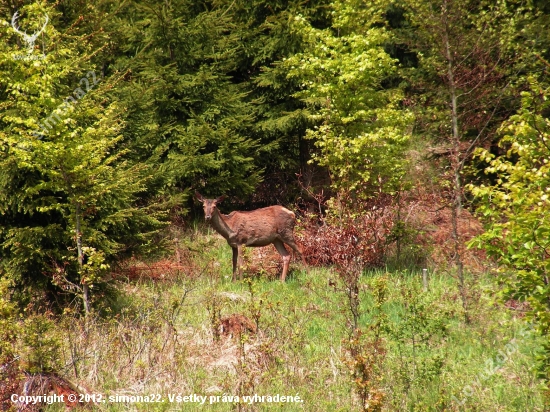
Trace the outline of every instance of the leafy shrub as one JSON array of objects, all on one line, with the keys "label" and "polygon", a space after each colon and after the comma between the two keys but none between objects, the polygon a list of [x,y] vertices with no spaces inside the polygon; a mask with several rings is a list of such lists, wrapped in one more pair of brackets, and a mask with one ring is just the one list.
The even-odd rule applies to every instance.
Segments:
[{"label": "leafy shrub", "polygon": [[[507,152],[499,157],[486,150],[478,150],[477,157],[489,165],[484,169],[486,174],[499,176],[494,185],[471,185],[470,189],[479,202],[478,211],[484,218],[487,231],[470,242],[470,246],[482,248],[499,263],[498,274],[503,285],[502,296],[504,302],[511,299],[527,303],[526,320],[533,322],[538,332],[548,340],[550,333],[550,290],[549,286],[550,266],[550,223],[548,211],[550,206],[550,123],[548,119],[550,88],[545,88],[531,77],[531,91],[522,93],[522,109],[501,126],[501,146]],[[544,354],[540,357],[539,376],[550,384],[550,343],[544,344]]]}]

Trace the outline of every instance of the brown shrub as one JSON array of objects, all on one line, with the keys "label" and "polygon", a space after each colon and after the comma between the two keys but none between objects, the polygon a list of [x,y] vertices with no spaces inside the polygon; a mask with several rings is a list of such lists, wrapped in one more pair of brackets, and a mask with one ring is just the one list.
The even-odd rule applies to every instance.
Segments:
[{"label": "brown shrub", "polygon": [[23,374],[20,372],[18,358],[14,359],[10,359],[4,364],[0,366],[0,411],[8,411],[13,405],[11,399],[11,395],[18,392],[18,390],[22,383],[23,379]]},{"label": "brown shrub", "polygon": [[[411,231],[415,233],[411,241],[424,251],[427,255],[427,266],[444,270],[451,265],[454,259],[454,241],[452,237],[452,212],[449,206],[449,201],[443,192],[433,193],[417,190],[406,194],[402,198],[403,204],[401,214],[403,221]],[[460,243],[460,252],[464,265],[472,272],[485,272],[488,263],[484,252],[479,250],[466,248],[466,243],[473,238],[483,232],[483,228],[479,220],[467,209],[463,207],[458,214],[457,226]]]},{"label": "brown shrub", "polygon": [[328,219],[317,214],[305,212],[299,224],[299,229],[296,235],[301,246],[307,263],[313,266],[335,265],[340,266],[348,266],[352,263],[361,267],[375,267],[383,264],[388,244],[388,239],[394,223],[394,215],[389,197],[362,205],[358,210],[362,212],[356,215],[349,214],[336,218]]}]

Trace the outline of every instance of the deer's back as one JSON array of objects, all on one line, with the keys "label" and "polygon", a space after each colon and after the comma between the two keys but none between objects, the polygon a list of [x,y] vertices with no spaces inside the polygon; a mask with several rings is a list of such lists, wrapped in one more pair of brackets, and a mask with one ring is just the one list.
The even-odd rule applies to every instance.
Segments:
[{"label": "deer's back", "polygon": [[230,228],[235,232],[238,242],[250,246],[264,246],[271,243],[276,239],[283,239],[292,234],[295,223],[295,216],[293,212],[281,206],[276,205],[251,211],[236,211],[226,216],[226,221]]}]

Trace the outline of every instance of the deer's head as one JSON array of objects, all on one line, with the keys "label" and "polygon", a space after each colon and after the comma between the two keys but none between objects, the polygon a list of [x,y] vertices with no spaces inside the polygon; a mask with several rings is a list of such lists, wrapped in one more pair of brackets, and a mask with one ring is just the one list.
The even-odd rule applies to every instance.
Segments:
[{"label": "deer's head", "polygon": [[205,215],[205,220],[207,221],[211,220],[213,214],[216,209],[216,205],[221,202],[226,198],[226,195],[223,195],[215,199],[205,199],[200,193],[196,192],[195,191],[195,195],[198,201],[199,200],[202,204],[203,202],[203,207]]}]

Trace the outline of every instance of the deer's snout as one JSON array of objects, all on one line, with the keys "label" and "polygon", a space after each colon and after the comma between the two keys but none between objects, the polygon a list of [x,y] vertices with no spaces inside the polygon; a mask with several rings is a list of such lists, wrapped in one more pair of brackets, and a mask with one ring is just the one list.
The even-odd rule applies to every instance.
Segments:
[{"label": "deer's snout", "polygon": [[208,215],[205,215],[205,220],[207,221],[211,220],[211,216],[212,217],[209,213]]}]

